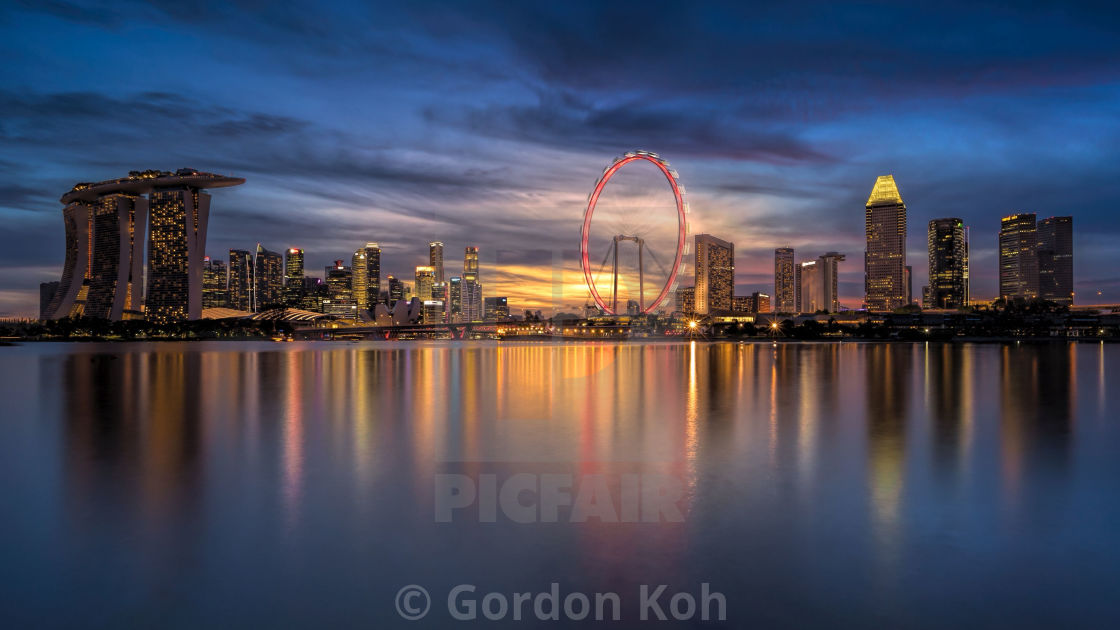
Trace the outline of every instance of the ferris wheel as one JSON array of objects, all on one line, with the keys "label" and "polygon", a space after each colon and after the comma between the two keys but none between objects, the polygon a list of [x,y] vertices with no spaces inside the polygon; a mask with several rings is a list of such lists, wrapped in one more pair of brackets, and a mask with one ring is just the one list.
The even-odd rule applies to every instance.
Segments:
[{"label": "ferris wheel", "polygon": [[[676,172],[657,154],[645,151],[634,151],[617,158],[605,169],[588,198],[581,231],[581,265],[591,298],[605,314],[618,315],[620,296],[625,291],[629,307],[643,314],[654,312],[674,289],[687,253],[688,218],[689,208],[684,199],[685,191]],[[604,255],[598,269],[592,269],[592,262],[600,253]],[[656,168],[652,171],[647,167],[644,175],[637,172],[646,163]],[[629,182],[607,185],[629,177]],[[603,277],[608,261],[611,262],[610,271]],[[606,283],[605,291],[599,291],[599,283]],[[632,250],[636,249],[636,269]],[[672,262],[666,267],[662,260]],[[667,181],[669,190],[662,188]],[[653,298],[647,303],[647,294]]]}]

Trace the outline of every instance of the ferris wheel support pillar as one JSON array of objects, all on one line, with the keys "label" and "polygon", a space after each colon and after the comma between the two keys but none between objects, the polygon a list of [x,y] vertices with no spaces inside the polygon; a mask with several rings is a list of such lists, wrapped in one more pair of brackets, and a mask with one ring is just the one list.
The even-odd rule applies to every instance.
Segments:
[{"label": "ferris wheel support pillar", "polygon": [[617,315],[618,273],[618,247],[619,237],[615,236],[613,240],[613,270],[612,305],[611,310]]},{"label": "ferris wheel support pillar", "polygon": [[639,311],[644,313],[644,265],[643,260],[644,240],[640,238],[637,239],[639,259]]}]

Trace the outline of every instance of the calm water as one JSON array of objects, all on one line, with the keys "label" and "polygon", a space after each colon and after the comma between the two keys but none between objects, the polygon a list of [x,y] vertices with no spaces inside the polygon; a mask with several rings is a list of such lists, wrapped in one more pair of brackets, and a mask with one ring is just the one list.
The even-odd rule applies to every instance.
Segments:
[{"label": "calm water", "polygon": [[[637,623],[640,584],[697,594],[704,581],[727,598],[728,627],[1100,627],[1120,625],[1120,399],[1120,345],[688,344],[370,343],[34,344],[0,349],[0,627],[459,627],[446,610],[446,595],[455,584],[477,584],[477,594],[549,591],[617,592],[623,600],[621,627]],[[682,522],[566,522],[525,524],[464,509],[450,523],[437,521],[435,479],[440,475],[543,474],[603,475],[612,485],[628,473],[666,475],[680,482]],[[403,622],[393,603],[399,588],[419,584],[432,593],[432,612],[420,622]],[[487,625],[533,627],[540,622],[508,620]]]}]

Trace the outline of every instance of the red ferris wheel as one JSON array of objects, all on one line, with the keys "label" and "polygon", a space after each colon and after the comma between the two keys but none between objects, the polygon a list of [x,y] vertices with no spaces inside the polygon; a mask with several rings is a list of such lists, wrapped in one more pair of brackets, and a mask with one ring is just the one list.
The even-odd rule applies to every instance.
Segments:
[{"label": "red ferris wheel", "polygon": [[[645,151],[634,151],[617,158],[603,171],[588,199],[581,231],[581,265],[590,294],[600,310],[611,315],[619,314],[619,245],[634,242],[638,249],[637,279],[637,306],[640,313],[650,313],[662,304],[675,287],[677,278],[683,267],[687,244],[688,224],[688,206],[684,200],[684,188],[680,183],[677,173],[657,154]],[[630,231],[626,233],[611,233],[599,272],[613,256],[609,301],[605,299],[598,289],[591,263],[592,219],[608,184],[625,165],[647,161],[658,169],[668,183],[671,196],[664,204],[663,214],[671,215],[675,208],[675,242],[649,243],[649,236]],[[664,284],[660,284],[655,298],[647,306],[645,302],[646,260],[647,253],[663,272]],[[674,245],[673,262],[667,269],[661,265],[655,251]],[[629,209],[630,214],[640,214],[639,209]]]}]

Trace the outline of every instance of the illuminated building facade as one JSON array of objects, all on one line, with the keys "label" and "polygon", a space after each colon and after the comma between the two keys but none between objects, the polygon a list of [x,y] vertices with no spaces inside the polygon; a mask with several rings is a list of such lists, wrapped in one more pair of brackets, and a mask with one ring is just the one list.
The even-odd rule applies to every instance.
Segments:
[{"label": "illuminated building facade", "polygon": [[787,247],[775,248],[774,279],[774,312],[781,313],[796,313],[795,270],[795,253],[793,248]]},{"label": "illuminated building facade", "polygon": [[1039,293],[1041,298],[1071,307],[1074,301],[1073,266],[1073,218],[1069,216],[1044,218],[1038,224]]},{"label": "illuminated building facade", "polygon": [[865,207],[866,250],[865,255],[865,304],[870,311],[889,311],[905,305],[907,300],[905,281],[907,220],[907,210],[892,174],[878,177]]},{"label": "illuminated building facade", "polygon": [[369,302],[368,267],[365,249],[364,247],[355,251],[351,260],[352,286],[353,300],[362,310],[368,308]]},{"label": "illuminated building facade", "polygon": [[356,302],[353,297],[352,282],[352,269],[344,264],[344,260],[336,260],[334,265],[325,268],[325,274],[327,289],[329,297],[322,302],[322,312],[344,318],[357,319],[359,315]]},{"label": "illuminated building facade", "polygon": [[679,287],[676,292],[676,310],[681,313],[687,315],[691,315],[695,313],[695,291],[694,287]]},{"label": "illuminated building facade", "polygon": [[823,285],[821,267],[818,261],[806,261],[799,264],[798,271],[799,297],[800,303],[797,312],[804,313],[813,313],[824,309]]},{"label": "illuminated building facade", "polygon": [[376,242],[367,242],[365,246],[365,253],[367,270],[366,274],[367,282],[367,297],[366,308],[372,310],[381,300],[382,285],[381,280],[381,248]]},{"label": "illuminated building facade", "polygon": [[750,298],[751,302],[750,305],[753,313],[759,314],[771,312],[771,296],[758,292],[753,292]]},{"label": "illuminated building facade", "polygon": [[388,283],[388,290],[387,288],[389,305],[394,305],[400,300],[404,299],[404,286],[394,275],[388,275],[387,279]]},{"label": "illuminated building facade", "polygon": [[254,263],[254,311],[259,311],[278,306],[282,303],[284,269],[283,258],[281,254],[268,250],[258,243],[256,249]]},{"label": "illuminated building facade", "polygon": [[481,284],[476,281],[472,281],[464,280],[462,287],[462,316],[464,321],[471,322],[480,322],[484,320],[482,289]]},{"label": "illuminated building facade", "polygon": [[148,207],[147,200],[142,197],[121,193],[110,193],[99,198],[94,205],[92,264],[89,274],[89,287],[84,312],[85,316],[118,321],[124,318],[126,311],[139,318],[141,308],[144,238]]},{"label": "illuminated building facade", "polygon": [[435,270],[430,266],[417,266],[415,269],[415,284],[414,295],[419,298],[422,302],[432,300],[432,291],[435,281]]},{"label": "illuminated building facade", "polygon": [[444,302],[440,300],[422,300],[422,313],[423,323],[428,324],[437,324],[446,322],[446,311]]},{"label": "illuminated building facade", "polygon": [[931,220],[928,225],[929,287],[929,308],[946,309],[959,309],[968,305],[968,248],[966,230],[962,220],[958,218],[943,218]]},{"label": "illuminated building facade", "polygon": [[304,269],[304,251],[300,248],[288,248],[285,253],[283,301],[286,306],[300,309],[303,304],[305,274]]},{"label": "illuminated building facade", "polygon": [[232,309],[244,311],[252,310],[253,270],[253,255],[250,251],[230,249],[229,256],[227,294],[227,306]]},{"label": "illuminated building facade", "polygon": [[210,203],[210,195],[190,185],[154,189],[150,195],[150,208],[151,226],[149,237],[148,286],[145,310],[146,319],[157,323],[182,321],[201,318],[202,266]]},{"label": "illuminated building facade", "polygon": [[88,283],[93,230],[92,226],[93,210],[91,203],[81,200],[75,200],[67,204],[63,210],[63,215],[65,230],[65,261],[59,287],[52,298],[47,310],[47,318],[57,319],[81,314],[84,310],[85,293],[88,292]]},{"label": "illuminated building facade", "polygon": [[463,291],[463,281],[461,277],[451,277],[448,283],[448,309],[449,321],[454,323],[463,322],[463,317],[462,299]]},{"label": "illuminated building facade", "polygon": [[500,321],[509,319],[510,314],[507,297],[487,297],[484,301],[484,319],[487,321]]},{"label": "illuminated building facade", "polygon": [[442,242],[437,241],[429,242],[429,265],[434,270],[435,278],[435,282],[440,283],[445,282],[444,269],[444,246]]},{"label": "illuminated building facade", "polygon": [[[127,177],[94,183],[79,183],[62,196],[67,232],[67,262],[59,292],[51,309],[53,318],[86,311],[86,300],[92,295],[92,316],[113,319],[143,310],[144,316],[153,322],[169,322],[200,318],[202,306],[202,273],[210,197],[203,189],[240,185],[245,179],[216,175],[186,168],[171,172],[151,170],[130,172]],[[71,236],[79,236],[78,217],[82,213],[88,223],[81,237],[86,241],[84,270],[76,255],[81,247]],[[145,232],[147,236],[147,288],[143,287]],[[77,287],[75,273],[79,269],[87,282]],[[100,220],[100,234],[92,224]]]},{"label": "illuminated building facade", "polygon": [[1038,234],[1035,213],[1019,213],[1002,218],[999,236],[999,294],[1001,298],[1012,298],[1035,299],[1039,294],[1038,255]]},{"label": "illuminated building facade", "polygon": [[228,277],[227,268],[224,261],[213,259],[207,255],[204,259],[203,268],[203,283],[202,308],[227,308],[227,287]]},{"label": "illuminated building facade", "polygon": [[466,247],[465,249],[463,279],[465,281],[478,281],[479,268],[478,251],[478,247]]},{"label": "illuminated building facade", "polygon": [[461,293],[461,317],[464,322],[479,322],[484,320],[482,289],[479,277],[478,247],[466,247],[465,251]]},{"label": "illuminated building facade", "polygon": [[734,248],[733,244],[708,234],[698,234],[695,238],[695,279],[694,290],[695,312],[699,314],[708,314],[715,310],[731,310],[734,287]]},{"label": "illuminated building facade", "polygon": [[840,311],[838,277],[839,263],[846,259],[845,255],[835,252],[828,252],[817,259],[820,267],[821,297],[821,309],[830,312],[836,312]]}]

